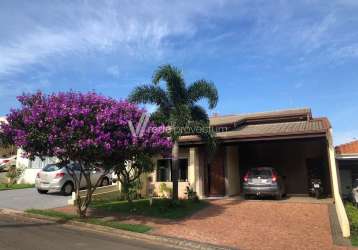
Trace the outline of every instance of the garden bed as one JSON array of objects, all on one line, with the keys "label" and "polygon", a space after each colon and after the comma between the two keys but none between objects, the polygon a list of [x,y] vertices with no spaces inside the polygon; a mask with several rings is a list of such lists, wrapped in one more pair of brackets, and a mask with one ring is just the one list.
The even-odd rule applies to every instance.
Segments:
[{"label": "garden bed", "polygon": [[179,201],[173,203],[171,199],[154,199],[151,207],[149,199],[142,199],[140,200],[135,200],[130,203],[127,201],[120,201],[116,200],[108,201],[96,201],[91,204],[91,208],[102,211],[109,212],[114,214],[116,213],[124,215],[136,215],[148,217],[177,220],[185,218],[206,207],[208,203],[204,201],[179,200]]},{"label": "garden bed", "polygon": [[345,207],[350,224],[351,236],[351,244],[354,246],[358,246],[358,209],[351,203],[346,203]]}]

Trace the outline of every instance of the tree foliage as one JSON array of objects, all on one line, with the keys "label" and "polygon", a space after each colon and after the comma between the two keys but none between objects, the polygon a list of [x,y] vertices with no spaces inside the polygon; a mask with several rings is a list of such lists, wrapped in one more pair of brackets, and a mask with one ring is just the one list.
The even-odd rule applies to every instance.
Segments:
[{"label": "tree foliage", "polygon": [[[93,92],[88,93],[66,92],[46,95],[40,93],[18,96],[21,107],[17,109],[13,109],[7,117],[8,123],[1,124],[2,136],[5,142],[16,145],[24,150],[28,158],[33,159],[37,157],[57,157],[61,164],[66,165],[71,162],[76,162],[80,167],[80,175],[76,176],[73,168],[66,168],[74,180],[78,203],[77,208],[80,216],[85,216],[88,205],[91,201],[93,192],[106,174],[113,170],[117,173],[122,173],[126,160],[137,160],[144,158],[148,159],[153,154],[165,152],[171,147],[171,141],[166,138],[165,130],[150,122],[142,136],[132,135],[128,125],[128,121],[138,121],[145,110],[139,108],[134,104],[124,101],[119,101],[99,95]],[[100,167],[105,170],[102,176],[97,183],[91,183],[90,175],[92,167]],[[79,195],[80,184],[83,177],[86,181],[87,195],[83,200]],[[140,173],[146,170],[138,167]]]}]

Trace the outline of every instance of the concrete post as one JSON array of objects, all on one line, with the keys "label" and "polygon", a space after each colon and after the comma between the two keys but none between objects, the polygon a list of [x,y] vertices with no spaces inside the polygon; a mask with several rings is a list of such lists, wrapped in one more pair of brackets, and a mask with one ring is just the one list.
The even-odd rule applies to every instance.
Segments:
[{"label": "concrete post", "polygon": [[350,237],[350,229],[349,222],[343,203],[340,195],[339,184],[339,180],[338,173],[336,165],[335,154],[332,138],[332,129],[330,129],[327,135],[328,145],[328,149],[329,165],[330,169],[332,186],[336,210],[343,237]]},{"label": "concrete post", "polygon": [[204,186],[203,188],[204,179],[203,181],[204,175],[203,170],[200,166],[199,161],[199,151],[198,147],[191,147],[189,150],[189,157],[188,176],[188,180],[191,186],[196,191],[199,198],[203,198],[204,194]]},{"label": "concrete post", "polygon": [[225,164],[226,162],[225,171],[225,179],[226,191],[226,195],[231,196],[236,195],[240,193],[240,184],[239,167],[239,163],[238,146],[236,145],[229,145],[231,146],[226,146],[226,151],[225,158],[226,156]]}]

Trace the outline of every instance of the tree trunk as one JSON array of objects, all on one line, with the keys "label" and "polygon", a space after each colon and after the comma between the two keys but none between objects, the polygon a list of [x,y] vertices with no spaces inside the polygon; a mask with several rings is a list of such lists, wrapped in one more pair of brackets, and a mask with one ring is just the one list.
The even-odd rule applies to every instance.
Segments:
[{"label": "tree trunk", "polygon": [[179,160],[179,148],[178,141],[174,141],[173,147],[172,150],[172,175],[173,191],[172,198],[174,201],[178,200],[178,178]]}]

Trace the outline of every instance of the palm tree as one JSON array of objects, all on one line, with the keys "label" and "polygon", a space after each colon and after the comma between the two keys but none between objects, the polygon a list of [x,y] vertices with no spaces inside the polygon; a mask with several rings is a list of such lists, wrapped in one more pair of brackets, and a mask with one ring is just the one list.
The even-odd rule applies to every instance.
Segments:
[{"label": "palm tree", "polygon": [[[154,73],[152,81],[153,84],[139,86],[135,88],[129,97],[129,101],[137,103],[152,104],[157,105],[157,109],[152,115],[152,119],[158,122],[171,126],[170,135],[173,142],[172,153],[172,171],[173,193],[173,200],[178,200],[178,185],[179,149],[178,140],[180,136],[188,134],[196,134],[213,144],[213,135],[209,127],[209,120],[208,115],[204,108],[198,105],[197,102],[202,99],[207,99],[210,110],[216,106],[218,99],[218,93],[214,84],[205,80],[198,80],[187,86],[186,85],[181,71],[172,65],[162,65]],[[165,90],[160,85],[161,81],[165,81]]]}]

